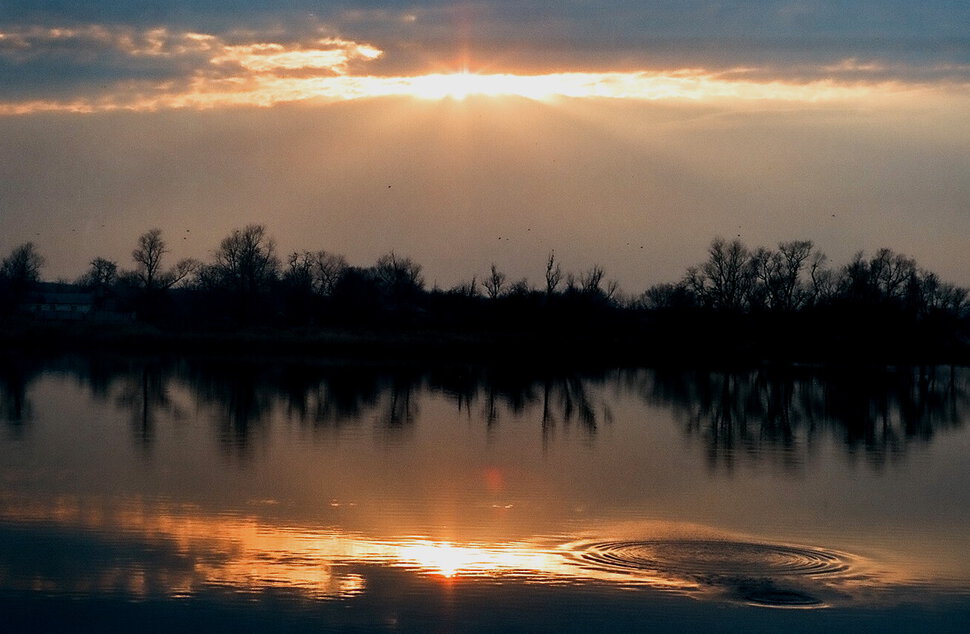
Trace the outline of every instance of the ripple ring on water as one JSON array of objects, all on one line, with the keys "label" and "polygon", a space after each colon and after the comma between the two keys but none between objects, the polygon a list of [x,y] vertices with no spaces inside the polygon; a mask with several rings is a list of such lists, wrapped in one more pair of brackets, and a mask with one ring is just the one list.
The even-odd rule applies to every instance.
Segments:
[{"label": "ripple ring on water", "polygon": [[819,576],[841,574],[849,569],[849,563],[845,556],[836,552],[810,547],[766,543],[704,539],[659,539],[639,541],[618,541],[587,543],[575,555],[581,562],[617,571],[652,572],[697,578],[714,577],[783,577],[803,575]]}]

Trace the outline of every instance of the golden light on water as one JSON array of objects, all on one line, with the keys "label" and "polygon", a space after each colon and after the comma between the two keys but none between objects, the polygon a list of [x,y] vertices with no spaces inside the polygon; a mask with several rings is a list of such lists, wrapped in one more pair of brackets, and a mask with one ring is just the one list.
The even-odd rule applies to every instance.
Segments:
[{"label": "golden light on water", "polygon": [[469,544],[457,545],[452,543],[426,540],[419,540],[411,542],[402,542],[394,547],[395,560],[401,565],[413,567],[426,572],[449,578],[459,575],[491,575],[517,571],[555,571],[562,563],[556,555],[537,549],[531,549],[522,544],[491,545],[479,544]]},{"label": "golden light on water", "polygon": [[[377,566],[401,569],[444,580],[515,579],[547,584],[604,583],[626,587],[642,587],[704,599],[731,600],[729,578],[706,570],[723,559],[729,564],[769,569],[784,565],[785,554],[816,553],[814,549],[777,544],[751,549],[756,546],[698,526],[660,522],[644,522],[635,531],[644,541],[592,542],[585,540],[567,543],[551,538],[504,542],[463,542],[415,537],[373,537],[332,528],[318,529],[275,523],[256,516],[206,513],[195,507],[147,506],[132,502],[119,509],[95,509],[64,498],[47,509],[32,503],[5,505],[0,521],[70,532],[117,546],[121,551],[147,543],[156,554],[150,566],[110,557],[71,578],[46,576],[40,571],[28,580],[33,590],[76,593],[120,592],[141,600],[158,593],[173,597],[189,597],[215,589],[255,595],[268,591],[293,592],[310,599],[343,599],[363,593],[368,589],[367,574],[360,566]],[[864,559],[853,557],[853,569],[845,574],[832,563],[835,575],[816,579],[801,575],[801,586],[820,591],[823,596],[847,598],[908,581],[903,570],[866,572]],[[670,546],[669,568],[620,556],[626,548],[638,553],[639,544]],[[697,554],[682,535],[700,530],[721,537],[699,539]],[[712,544],[724,543],[726,550],[707,560]],[[810,571],[819,564],[810,557],[802,564]],[[625,533],[631,526],[615,527]],[[799,607],[825,607],[820,603]]]}]

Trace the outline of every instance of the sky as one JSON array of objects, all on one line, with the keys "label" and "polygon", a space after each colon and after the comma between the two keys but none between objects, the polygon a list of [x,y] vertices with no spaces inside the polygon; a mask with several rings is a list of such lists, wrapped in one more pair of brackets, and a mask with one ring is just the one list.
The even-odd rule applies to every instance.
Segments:
[{"label": "sky", "polygon": [[127,266],[138,234],[157,226],[170,247],[169,258],[193,257],[206,261],[230,230],[255,222],[266,224],[280,254],[324,249],[365,267],[390,250],[422,263],[427,283],[445,288],[484,274],[493,262],[511,278],[540,284],[550,251],[576,275],[595,264],[632,296],[659,282],[677,281],[688,266],[703,260],[712,237],[741,238],[751,247],[809,238],[838,266],[858,252],[890,247],[954,283],[970,286],[970,5],[964,1],[863,0],[538,2],[502,0],[467,2],[155,1],[40,1],[0,3],[0,254],[31,240],[46,258],[45,279],[75,279],[96,256]]}]

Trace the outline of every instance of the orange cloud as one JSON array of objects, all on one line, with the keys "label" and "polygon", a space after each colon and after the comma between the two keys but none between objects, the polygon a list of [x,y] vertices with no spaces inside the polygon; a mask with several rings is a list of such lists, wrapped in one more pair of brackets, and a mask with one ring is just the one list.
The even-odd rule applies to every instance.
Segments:
[{"label": "orange cloud", "polygon": [[[17,60],[57,55],[83,54],[92,64],[121,69],[116,80],[81,86],[81,94],[67,97],[0,98],[0,115],[23,115],[42,112],[90,113],[120,110],[206,109],[237,106],[263,106],[307,100],[338,101],[387,96],[407,96],[424,99],[463,99],[471,95],[512,96],[542,100],[560,98],[597,98],[639,100],[665,99],[820,102],[865,99],[908,91],[913,87],[897,82],[838,82],[828,78],[807,81],[753,80],[755,69],[746,68],[717,73],[695,68],[666,71],[515,73],[442,73],[411,76],[386,76],[359,72],[386,53],[373,44],[327,36],[297,42],[276,38],[238,35],[222,36],[193,32],[174,32],[166,28],[144,29],[92,25],[74,28],[24,28],[0,32],[0,59]],[[873,68],[871,64],[848,60],[830,69],[834,73]],[[126,78],[124,68],[136,62],[149,65],[142,75]]]}]

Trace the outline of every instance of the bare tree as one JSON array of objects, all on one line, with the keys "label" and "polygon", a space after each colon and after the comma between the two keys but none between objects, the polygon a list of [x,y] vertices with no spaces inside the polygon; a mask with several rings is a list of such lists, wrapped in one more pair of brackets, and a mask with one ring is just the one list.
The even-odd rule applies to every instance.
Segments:
[{"label": "bare tree", "polygon": [[868,260],[862,252],[857,253],[849,263],[842,268],[839,281],[840,287],[839,292],[842,297],[850,301],[867,304],[880,303],[888,301],[904,302],[918,284],[918,270],[915,261],[884,247]]},{"label": "bare tree", "polygon": [[916,277],[918,271],[915,260],[894,252],[886,247],[879,250],[869,263],[869,270],[872,281],[879,293],[886,298],[902,298],[906,292],[908,283]]},{"label": "bare tree", "polygon": [[162,279],[162,284],[163,288],[168,288],[176,286],[198,273],[202,266],[200,262],[193,258],[186,258],[179,261],[170,269],[165,273]]},{"label": "bare tree", "polygon": [[600,285],[605,275],[605,271],[598,265],[594,265],[580,275],[579,282],[581,290],[584,294],[592,295],[602,293]]},{"label": "bare tree", "polygon": [[460,282],[449,291],[453,294],[468,298],[473,298],[478,296],[479,292],[478,287],[477,276],[473,276],[469,282]]},{"label": "bare tree", "polygon": [[287,262],[287,268],[283,275],[283,279],[288,285],[305,293],[312,293],[316,290],[315,285],[315,277],[316,259],[315,254],[308,251],[290,253],[288,257]]},{"label": "bare tree", "polygon": [[792,241],[779,243],[778,250],[759,248],[751,256],[751,266],[758,284],[749,288],[749,304],[760,304],[775,310],[788,311],[797,310],[803,306],[811,294],[807,283],[802,279],[806,262],[812,253],[813,245],[812,241]]},{"label": "bare tree", "polygon": [[548,297],[554,293],[562,278],[562,272],[559,263],[556,261],[554,251],[551,251],[547,260],[545,275],[546,285],[546,293]]},{"label": "bare tree", "polygon": [[682,282],[678,284],[664,283],[654,285],[645,291],[641,296],[638,302],[639,306],[652,310],[684,309],[695,305],[695,297],[686,283]]},{"label": "bare tree", "polygon": [[827,257],[825,254],[816,251],[812,256],[809,271],[809,275],[811,282],[811,299],[812,303],[826,302],[830,300],[835,296],[838,286],[838,282],[837,277],[833,271],[826,267]]},{"label": "bare tree", "polygon": [[77,283],[82,286],[95,289],[103,289],[111,286],[117,281],[118,275],[118,265],[113,261],[101,257],[97,257],[90,262],[90,267],[88,271],[78,279]]},{"label": "bare tree", "polygon": [[741,241],[737,239],[728,244],[723,238],[717,237],[712,242],[708,250],[709,258],[698,268],[689,269],[687,282],[704,301],[713,308],[731,311],[737,311],[745,308],[755,276],[754,268],[751,263],[751,254]]},{"label": "bare tree", "polygon": [[617,294],[619,290],[619,285],[618,281],[614,279],[611,279],[606,282],[606,287],[602,291],[603,295],[608,301],[612,302],[615,300],[619,302],[624,301]]},{"label": "bare tree", "polygon": [[804,306],[809,296],[808,289],[802,278],[805,264],[813,254],[814,245],[811,240],[782,242],[777,246],[783,261],[782,274],[782,298],[781,307],[785,310],[796,310]]},{"label": "bare tree", "polygon": [[751,263],[757,282],[749,291],[749,304],[751,308],[762,307],[778,309],[780,302],[780,298],[782,294],[781,285],[782,258],[780,253],[764,247],[760,247],[751,254]]},{"label": "bare tree", "polygon": [[141,286],[146,289],[151,290],[158,287],[158,279],[161,273],[161,264],[164,254],[168,252],[166,244],[161,237],[161,229],[154,228],[139,236],[137,246],[132,252],[132,259],[136,262],[135,276]]},{"label": "bare tree", "polygon": [[573,294],[578,292],[579,286],[579,282],[576,277],[574,273],[570,272],[566,274],[565,281],[565,287],[564,292],[567,294]]},{"label": "bare tree", "polygon": [[[171,269],[163,270],[162,265],[163,256],[169,252],[166,242],[162,239],[160,229],[154,228],[139,236],[136,248],[132,252],[132,258],[136,265],[135,270],[119,276],[149,293],[170,288],[179,284],[189,276],[199,270],[200,264],[197,260],[190,258],[180,260]],[[108,272],[112,263],[101,258],[95,260],[100,268],[101,275]]]},{"label": "bare tree", "polygon": [[522,278],[508,285],[506,292],[507,295],[512,296],[527,296],[531,291],[527,278]]},{"label": "bare tree", "polygon": [[332,295],[335,286],[344,272],[348,268],[348,264],[343,255],[332,254],[322,250],[316,253],[315,270],[318,292],[326,296]]},{"label": "bare tree", "polygon": [[970,292],[967,288],[959,287],[950,283],[942,283],[936,290],[931,299],[929,304],[931,308],[937,309],[945,312],[957,317],[964,317],[970,308]]},{"label": "bare tree", "polygon": [[6,308],[11,308],[23,301],[26,295],[40,279],[40,271],[45,261],[31,241],[15,247],[8,256],[0,264],[0,311]]},{"label": "bare tree", "polygon": [[253,311],[258,307],[257,297],[268,290],[271,284],[277,280],[281,262],[276,255],[274,242],[267,234],[265,225],[252,224],[240,229],[235,229],[222,240],[215,254],[215,264],[203,270],[200,276],[207,283],[226,289],[234,295],[236,306],[237,316],[244,321],[248,321],[253,315]]},{"label": "bare tree", "polygon": [[498,270],[495,264],[492,263],[489,275],[482,283],[490,299],[495,299],[500,296],[503,292],[506,280],[506,275]]},{"label": "bare tree", "polygon": [[424,279],[421,273],[422,267],[410,258],[397,255],[392,251],[381,256],[376,263],[376,273],[380,282],[388,289],[400,290],[409,289],[422,289],[424,284]]},{"label": "bare tree", "polygon": [[949,283],[942,282],[935,273],[922,273],[919,285],[920,301],[920,309],[925,313],[939,312],[958,317],[967,309],[968,290]]},{"label": "bare tree", "polygon": [[306,251],[291,253],[287,259],[287,267],[283,274],[283,279],[292,287],[301,289],[305,292],[326,296],[332,295],[335,286],[348,266],[346,259],[341,255],[332,254],[323,250],[315,252]]},{"label": "bare tree", "polygon": [[9,282],[15,284],[29,284],[39,281],[40,269],[45,265],[45,259],[38,251],[33,242],[26,242],[14,248],[8,257],[0,263],[0,277],[4,278]]},{"label": "bare tree", "polygon": [[245,296],[250,296],[264,289],[271,281],[275,279],[279,269],[279,261],[275,254],[275,246],[273,240],[267,236],[265,225],[253,224],[241,229],[235,229],[221,242],[216,254],[216,265],[224,284]]}]

